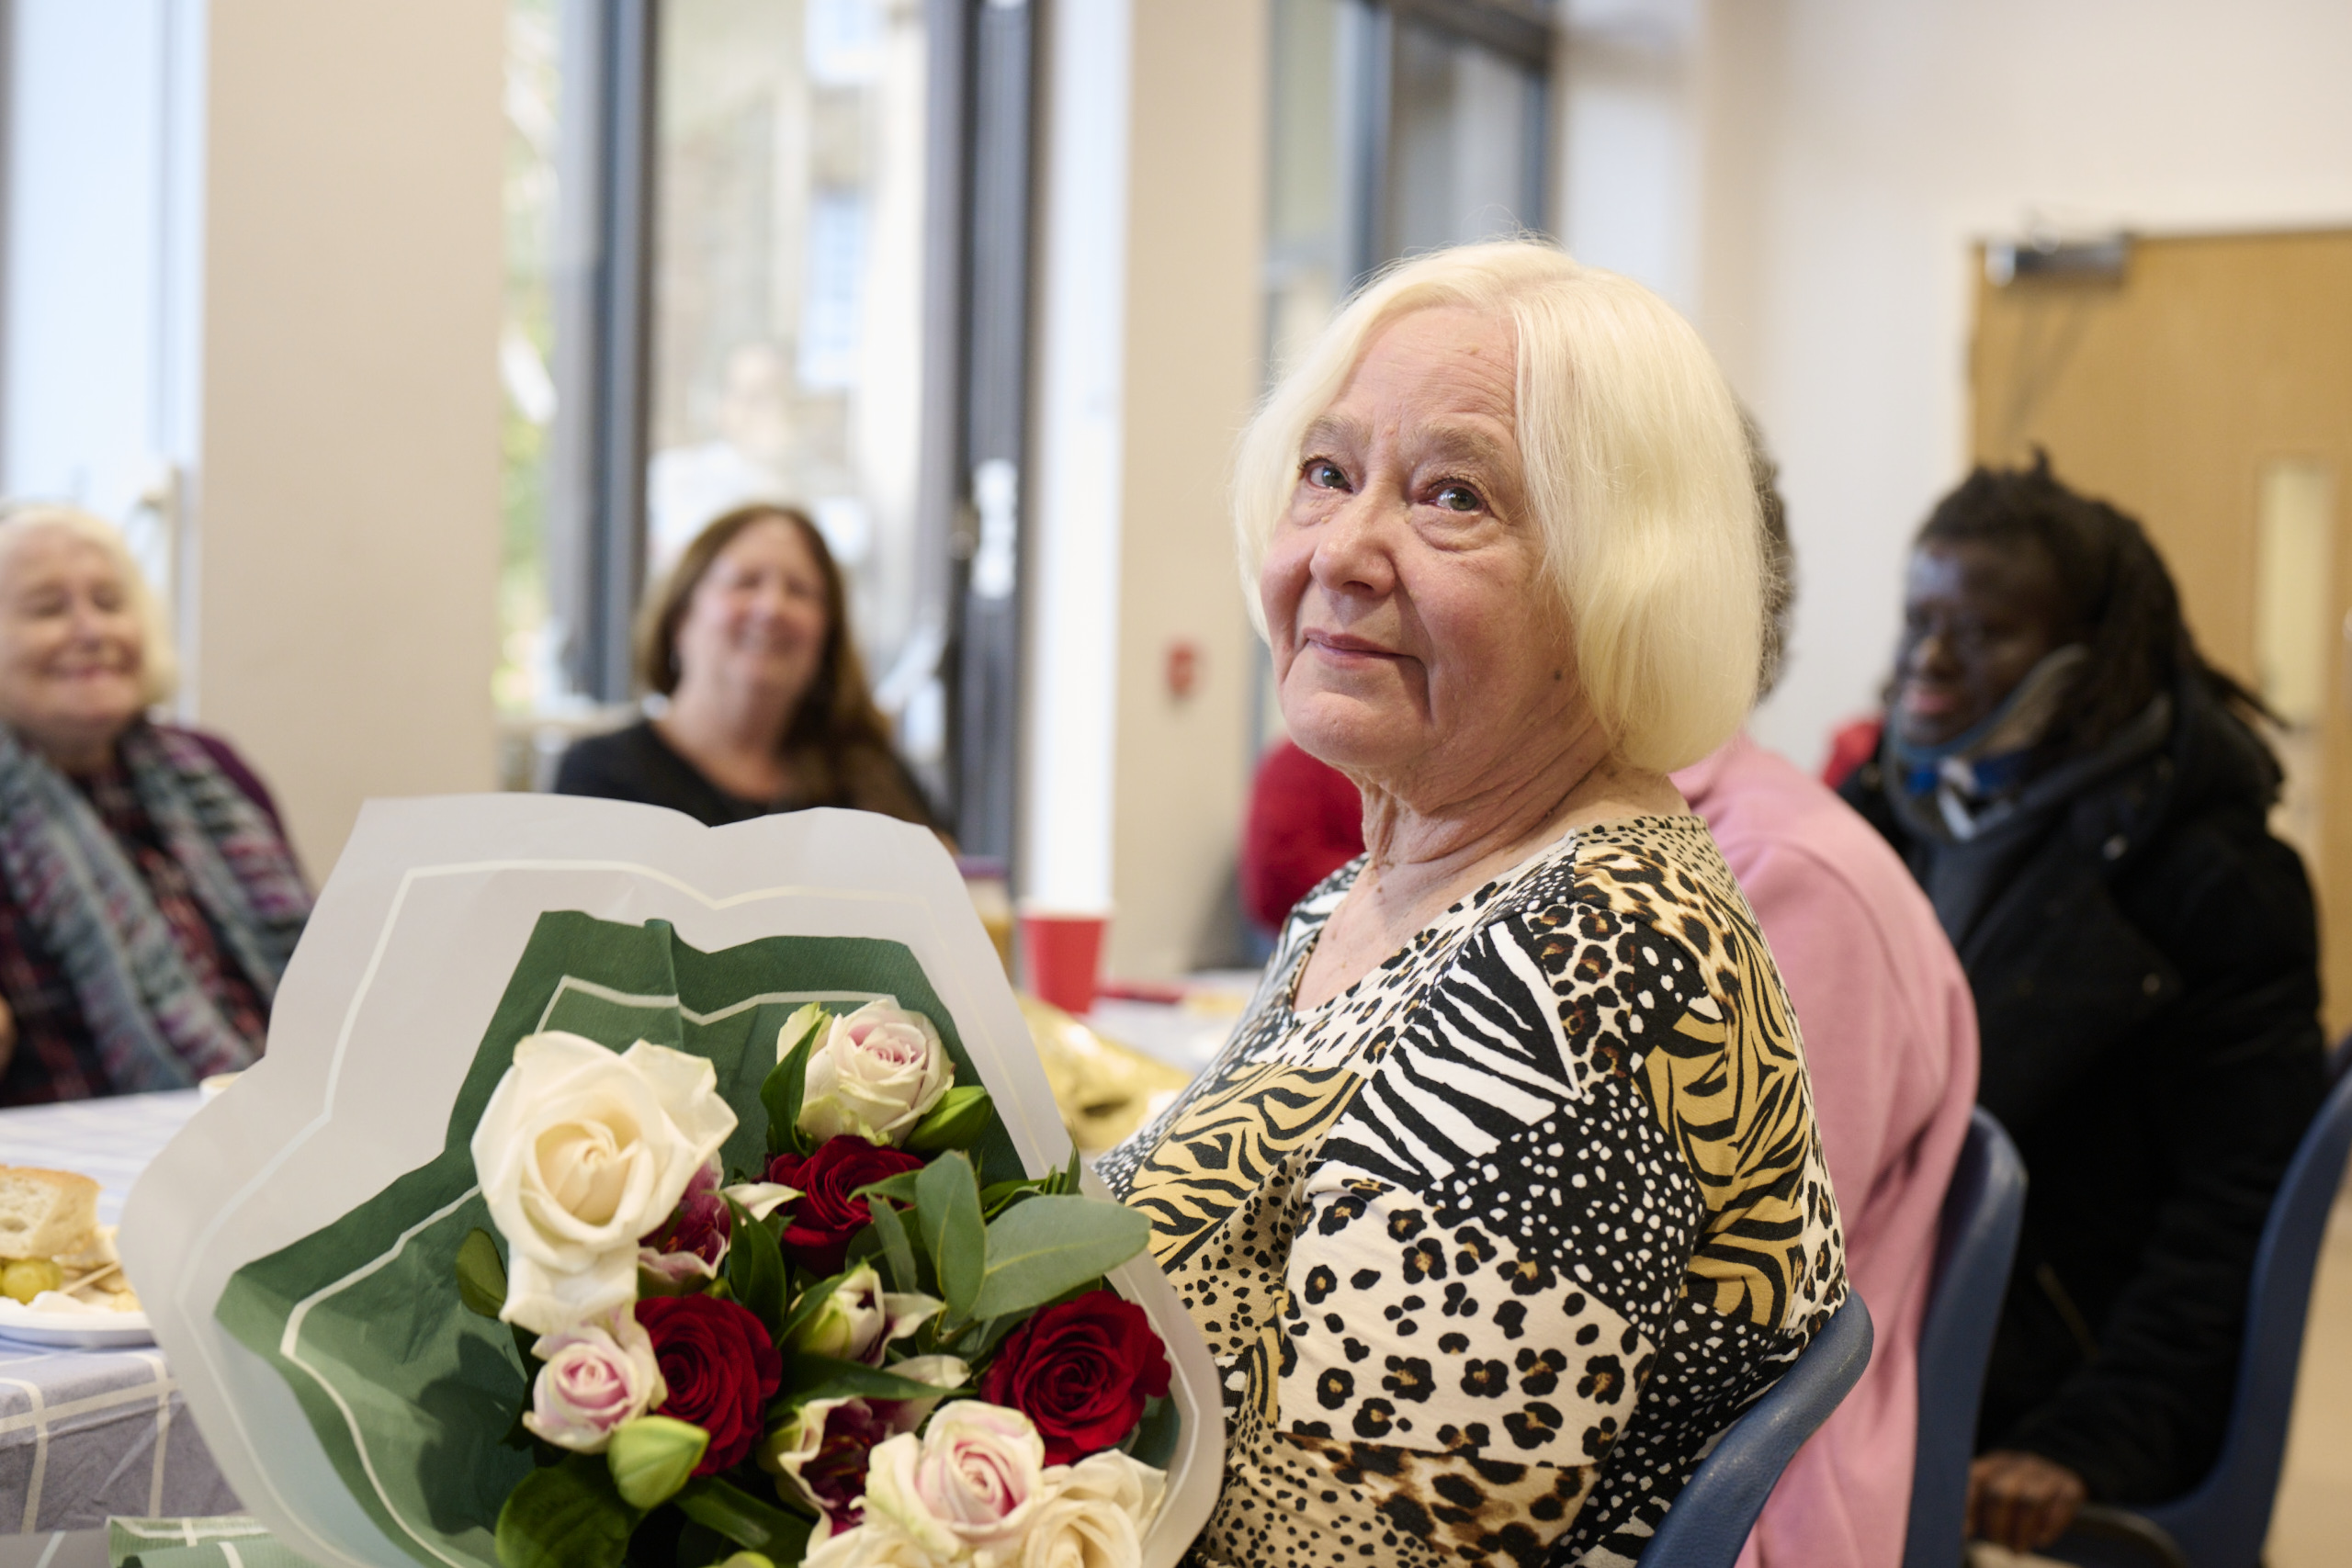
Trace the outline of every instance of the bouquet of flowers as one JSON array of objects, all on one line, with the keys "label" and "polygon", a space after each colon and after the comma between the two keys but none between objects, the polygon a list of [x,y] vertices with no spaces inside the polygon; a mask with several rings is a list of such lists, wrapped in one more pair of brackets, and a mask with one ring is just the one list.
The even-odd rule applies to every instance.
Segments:
[{"label": "bouquet of flowers", "polygon": [[938,1031],[923,1014],[877,1000],[842,1016],[805,1004],[783,1025],[762,1099],[767,1162],[724,1182],[718,1151],[739,1123],[707,1060],[639,1041],[618,1055],[589,1038],[550,1031],[520,1041],[470,1142],[481,1187],[507,1253],[480,1229],[460,1244],[453,1285],[472,1311],[511,1324],[537,1371],[515,1425],[539,1461],[506,1498],[495,1532],[505,1568],[622,1563],[640,1529],[668,1536],[656,1560],[823,1564],[1136,1564],[1165,1475],[1122,1445],[1165,1456],[1148,1425],[1166,1415],[1170,1367],[1148,1318],[1101,1279],[1143,1248],[1148,1225],[1131,1210],[1076,1194],[1078,1168],[981,1185],[967,1153],[993,1121],[986,1087],[960,1083]]},{"label": "bouquet of flowers", "polygon": [[947,860],[927,835],[875,818],[823,812],[718,830],[607,802],[450,800],[368,808],[279,994],[268,1058],[195,1119],[133,1192],[124,1234],[164,1348],[220,1465],[253,1513],[305,1556],[350,1568],[1171,1568],[1213,1501],[1223,1432],[1207,1348],[1148,1258],[1144,1218],[1085,1190],[1010,993]]}]

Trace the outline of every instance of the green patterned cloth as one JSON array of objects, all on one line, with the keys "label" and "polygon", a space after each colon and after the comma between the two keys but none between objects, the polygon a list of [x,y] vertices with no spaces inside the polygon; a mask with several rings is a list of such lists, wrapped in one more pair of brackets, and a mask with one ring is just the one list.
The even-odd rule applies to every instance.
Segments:
[{"label": "green patterned cloth", "polygon": [[108,1557],[113,1568],[315,1568],[311,1562],[283,1546],[249,1515],[192,1518],[156,1518],[110,1517],[107,1524]]}]

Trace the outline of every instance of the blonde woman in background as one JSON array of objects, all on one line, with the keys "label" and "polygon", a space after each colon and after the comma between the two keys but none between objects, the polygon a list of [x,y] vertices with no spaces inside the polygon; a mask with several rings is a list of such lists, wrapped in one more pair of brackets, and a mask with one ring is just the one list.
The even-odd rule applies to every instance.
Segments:
[{"label": "blonde woman in background", "polygon": [[72,508],[29,504],[0,518],[0,1106],[185,1087],[212,1074],[242,1068],[261,1055],[273,995],[311,904],[270,798],[250,769],[219,738],[149,720],[147,710],[171,694],[176,670],[163,615],[112,525]]},{"label": "blonde woman in background", "polygon": [[1195,1557],[1248,1565],[1633,1563],[1716,1436],[1784,1370],[1847,1295],[1841,1244],[1792,1018],[1767,947],[1709,834],[1666,777],[1730,737],[1755,696],[1764,612],[1757,515],[1738,412],[1694,332],[1646,290],[1531,241],[1442,251],[1392,270],[1353,300],[1271,396],[1243,439],[1236,495],[1241,558],[1292,738],[1362,789],[1367,853],[1333,874],[1291,914],[1251,1011],[1220,1056],[1165,1113],[1103,1160],[1102,1175],[1154,1224],[1154,1249],[1221,1362],[1229,1429],[1224,1492]]}]

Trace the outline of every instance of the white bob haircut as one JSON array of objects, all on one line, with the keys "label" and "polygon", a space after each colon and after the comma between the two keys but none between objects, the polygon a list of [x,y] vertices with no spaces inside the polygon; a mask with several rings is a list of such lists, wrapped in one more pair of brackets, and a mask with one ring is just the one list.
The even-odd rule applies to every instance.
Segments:
[{"label": "white bob haircut", "polygon": [[5,588],[6,570],[17,541],[37,531],[56,530],[103,551],[122,586],[126,604],[139,628],[141,640],[141,695],[149,707],[168,701],[177,688],[178,666],[167,616],[115,525],[94,513],[62,502],[30,502],[0,505],[0,588]]},{"label": "white bob haircut", "polygon": [[1238,444],[1234,509],[1245,595],[1261,636],[1266,633],[1257,581],[1275,528],[1294,502],[1305,429],[1340,396],[1374,335],[1386,323],[1419,309],[1457,306],[1510,321],[1516,338],[1516,427],[1527,506],[1543,537],[1544,575],[1564,604],[1585,699],[1623,758],[1634,766],[1668,772],[1702,758],[1736,732],[1756,698],[1763,634],[1766,566],[1743,423],[1733,394],[1693,328],[1658,298],[1625,277],[1578,264],[1558,248],[1529,238],[1460,246],[1413,258],[1385,270],[1348,303],[1266,397]]}]

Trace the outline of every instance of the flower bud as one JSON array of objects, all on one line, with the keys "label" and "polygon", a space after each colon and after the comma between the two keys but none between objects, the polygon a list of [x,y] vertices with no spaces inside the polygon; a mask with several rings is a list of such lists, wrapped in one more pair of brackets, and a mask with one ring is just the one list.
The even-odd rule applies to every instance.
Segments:
[{"label": "flower bud", "polygon": [[904,1146],[911,1152],[925,1154],[967,1148],[978,1142],[989,1124],[993,1107],[987,1089],[975,1085],[951,1088],[907,1135]]},{"label": "flower bud", "polygon": [[702,1427],[666,1416],[648,1416],[624,1424],[614,1431],[606,1455],[610,1472],[621,1497],[633,1507],[649,1510],[667,1500],[683,1487],[703,1458],[710,1438]]}]

